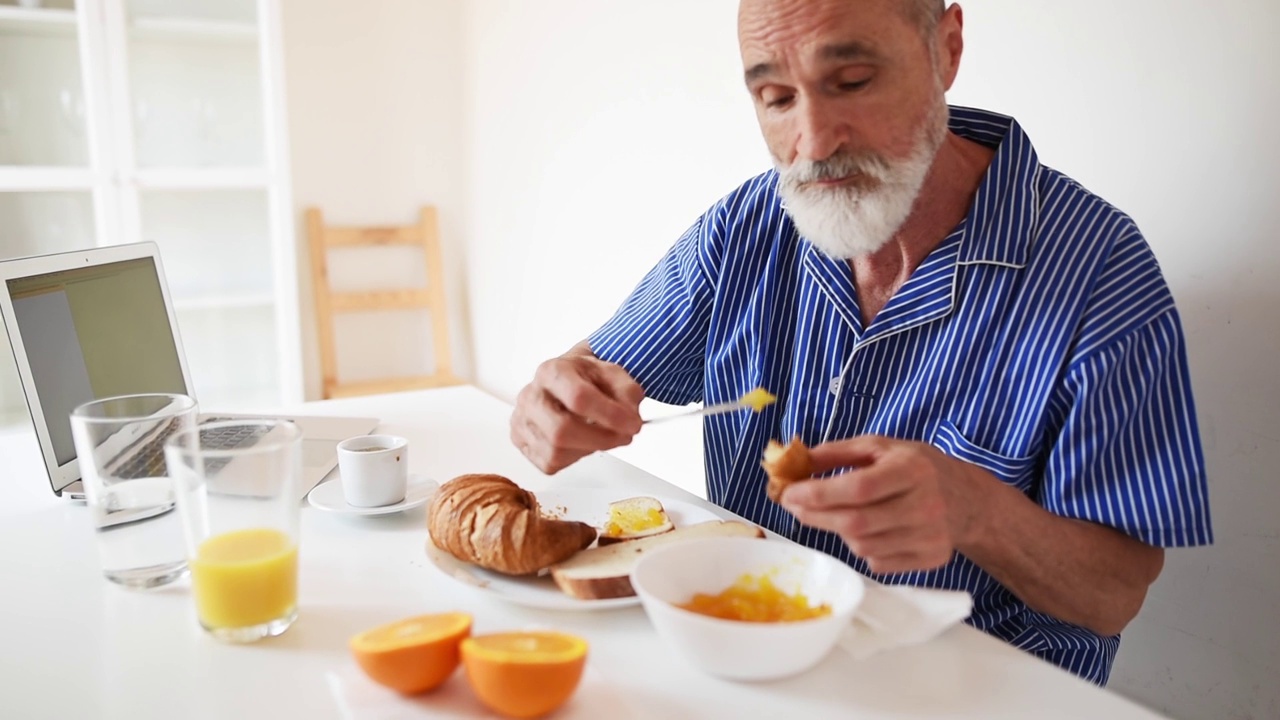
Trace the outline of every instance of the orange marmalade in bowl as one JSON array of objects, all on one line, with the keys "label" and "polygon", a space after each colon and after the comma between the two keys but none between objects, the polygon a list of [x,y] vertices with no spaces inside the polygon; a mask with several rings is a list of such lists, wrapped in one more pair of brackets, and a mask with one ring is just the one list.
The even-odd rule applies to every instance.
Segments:
[{"label": "orange marmalade in bowl", "polygon": [[746,573],[740,577],[729,587],[714,596],[698,592],[687,602],[675,606],[697,613],[723,619],[751,622],[784,622],[804,620],[830,615],[832,611],[829,604],[813,606],[803,593],[788,594],[777,587],[767,575],[755,576]]}]

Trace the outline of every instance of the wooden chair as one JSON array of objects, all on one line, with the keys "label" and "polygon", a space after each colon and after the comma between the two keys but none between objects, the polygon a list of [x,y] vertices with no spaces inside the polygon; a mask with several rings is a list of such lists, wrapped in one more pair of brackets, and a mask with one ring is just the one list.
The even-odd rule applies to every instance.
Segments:
[{"label": "wooden chair", "polygon": [[[326,226],[319,208],[307,208],[306,219],[318,329],[324,398],[347,397],[462,384],[463,380],[452,374],[451,358],[436,208],[428,206],[421,209],[417,225],[388,227],[346,227]],[[435,362],[435,373],[355,382],[341,382],[338,377],[334,327],[334,316],[339,313],[415,309],[428,310],[432,328]],[[334,292],[331,287],[327,253],[332,248],[373,247],[393,245],[421,246],[426,265],[427,286],[423,288],[405,288],[360,292]]]}]

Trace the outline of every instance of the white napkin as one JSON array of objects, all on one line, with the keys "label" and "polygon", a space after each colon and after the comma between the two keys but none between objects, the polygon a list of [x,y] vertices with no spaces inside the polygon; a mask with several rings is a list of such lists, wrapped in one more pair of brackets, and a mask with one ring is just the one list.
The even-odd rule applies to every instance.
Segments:
[{"label": "white napkin", "polygon": [[969,616],[972,608],[972,599],[968,592],[926,589],[903,586],[887,586],[867,581],[865,596],[855,613],[853,623],[842,633],[838,644],[855,659],[862,660],[884,650],[926,642]]},{"label": "white napkin", "polygon": [[[472,692],[461,667],[449,680],[432,692],[417,696],[407,697],[374,683],[353,662],[326,674],[326,680],[341,717],[345,720],[407,720],[427,718],[502,718],[484,706]],[[554,713],[555,718],[608,718],[612,720],[628,720],[632,717],[621,695],[607,684],[588,662],[577,690],[567,703]]]}]

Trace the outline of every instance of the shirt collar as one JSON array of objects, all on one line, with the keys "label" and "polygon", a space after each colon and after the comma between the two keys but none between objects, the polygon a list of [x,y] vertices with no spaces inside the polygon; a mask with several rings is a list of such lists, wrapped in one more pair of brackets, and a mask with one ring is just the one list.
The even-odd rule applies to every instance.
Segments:
[{"label": "shirt collar", "polygon": [[989,263],[1021,268],[1025,266],[1034,236],[1039,206],[1037,186],[1040,165],[1035,149],[1017,121],[1010,117],[982,110],[951,106],[949,128],[959,136],[996,149],[995,155],[978,188],[966,220],[966,235],[957,261],[962,264]]},{"label": "shirt collar", "polygon": [[[965,228],[965,237],[957,260],[959,264],[990,263],[1020,268],[1025,266],[1032,243],[1039,213],[1038,182],[1040,166],[1037,154],[1029,138],[1016,120],[1011,117],[988,111],[960,106],[950,106],[949,128],[959,136],[995,149],[995,154],[979,186],[968,214],[962,224]],[[783,211],[787,207],[780,194],[776,196]],[[774,184],[779,180],[775,170],[770,170]],[[806,243],[815,253],[816,248]]]}]

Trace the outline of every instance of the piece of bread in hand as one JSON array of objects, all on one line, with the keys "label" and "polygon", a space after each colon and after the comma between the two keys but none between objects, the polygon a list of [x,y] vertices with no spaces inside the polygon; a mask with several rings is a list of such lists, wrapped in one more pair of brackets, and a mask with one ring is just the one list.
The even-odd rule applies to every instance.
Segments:
[{"label": "piece of bread in hand", "polygon": [[785,446],[771,439],[765,448],[763,460],[761,464],[768,477],[766,492],[769,499],[775,503],[779,503],[783,491],[791,483],[810,478],[813,473],[812,463],[808,448],[803,443],[797,435]]},{"label": "piece of bread in hand", "polygon": [[602,528],[597,541],[600,546],[661,534],[673,530],[674,526],[660,501],[652,497],[642,496],[616,501],[609,504],[609,518]]},{"label": "piece of bread in hand", "polygon": [[561,590],[572,597],[585,600],[595,600],[634,596],[635,592],[630,581],[630,574],[635,565],[644,554],[657,548],[695,538],[732,536],[764,538],[764,533],[761,528],[740,521],[709,521],[675,529],[665,533],[581,551],[568,559],[551,567],[551,576]]}]

